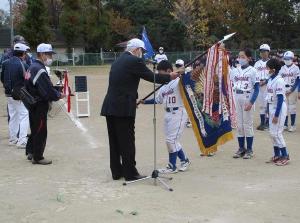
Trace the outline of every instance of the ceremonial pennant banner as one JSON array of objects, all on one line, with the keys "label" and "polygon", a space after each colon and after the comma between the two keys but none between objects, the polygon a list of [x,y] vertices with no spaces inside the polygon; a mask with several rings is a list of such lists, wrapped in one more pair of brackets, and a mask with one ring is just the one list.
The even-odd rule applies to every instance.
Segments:
[{"label": "ceremonial pennant banner", "polygon": [[226,50],[220,47],[220,44],[216,44],[208,50],[207,58],[206,60],[200,59],[193,64],[191,71],[182,76],[181,80],[180,89],[182,98],[193,128],[194,133],[197,139],[198,144],[202,154],[207,155],[217,151],[218,146],[222,145],[233,138],[232,130],[232,126],[235,126],[235,121],[236,119],[234,101],[232,91],[232,86],[230,82],[228,56]]}]

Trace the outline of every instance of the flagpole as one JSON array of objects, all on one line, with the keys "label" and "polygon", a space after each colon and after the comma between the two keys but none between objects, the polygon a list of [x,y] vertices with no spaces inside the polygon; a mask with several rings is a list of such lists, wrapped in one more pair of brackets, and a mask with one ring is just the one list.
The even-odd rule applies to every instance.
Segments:
[{"label": "flagpole", "polygon": [[[191,61],[185,65],[185,68],[188,67],[194,63],[202,57],[207,54],[208,50],[205,51],[205,52],[199,55]],[[224,38],[213,45],[217,44],[220,44],[227,40],[236,34],[236,33],[237,32],[233,33],[227,35],[223,37]],[[146,100],[148,98],[163,86],[165,84],[162,84],[153,91],[143,98],[142,101]],[[140,100],[137,104],[137,107],[141,102]]]}]

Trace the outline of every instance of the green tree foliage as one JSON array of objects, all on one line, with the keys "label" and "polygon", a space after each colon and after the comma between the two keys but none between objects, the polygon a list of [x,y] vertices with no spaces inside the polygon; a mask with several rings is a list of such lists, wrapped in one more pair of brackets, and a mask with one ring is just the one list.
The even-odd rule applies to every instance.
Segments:
[{"label": "green tree foliage", "polygon": [[107,4],[106,8],[119,12],[122,17],[127,18],[131,20],[134,27],[132,34],[132,36],[140,37],[141,31],[143,26],[145,25],[151,42],[156,50],[159,46],[164,46],[168,51],[175,50],[180,50],[184,49],[185,33],[186,30],[184,26],[181,22],[174,19],[170,12],[171,3],[169,1],[151,0],[124,0],[120,1],[116,0],[109,0]]},{"label": "green tree foliage", "polygon": [[187,36],[189,41],[186,41],[193,47],[208,47],[211,41],[208,37],[208,18],[203,4],[203,0],[177,0],[174,4],[173,9],[171,13],[174,17],[176,19],[184,25],[186,29]]},{"label": "green tree foliage", "polygon": [[48,42],[51,38],[50,31],[48,23],[47,10],[43,1],[29,0],[27,0],[27,8],[25,12],[24,19],[20,24],[20,34],[24,36],[25,38],[29,43],[32,48],[34,48],[39,44],[43,42]]},{"label": "green tree foliage", "polygon": [[[145,26],[151,42],[155,49],[163,45],[167,51],[199,49],[204,49],[228,33],[237,32],[236,36],[225,44],[230,48],[238,48],[247,47],[256,48],[263,43],[269,43],[273,49],[280,48],[300,48],[300,0],[108,0],[104,1],[98,0],[27,0],[27,8],[25,0],[17,0],[19,11],[25,11],[24,16],[18,16],[21,32],[33,47],[40,42],[50,40],[49,27],[57,30],[64,35],[66,44],[70,50],[78,39],[81,42],[87,52],[99,52],[101,48],[105,50],[115,50],[116,44],[127,40],[133,37],[141,37],[142,27]],[[50,15],[48,20],[46,14]]]},{"label": "green tree foliage", "polygon": [[85,45],[85,49],[89,52],[100,52],[101,48],[105,49],[110,47],[111,43],[109,20],[110,16],[108,11],[103,9],[103,3],[98,0],[82,0],[81,4],[82,6],[82,34]]},{"label": "green tree foliage", "polygon": [[80,9],[81,9],[79,0],[64,0],[62,1],[63,5],[63,12],[60,19],[60,29],[65,38],[66,43],[67,47],[67,51],[70,52],[73,45],[80,35],[80,26],[81,28],[80,19]]},{"label": "green tree foliage", "polygon": [[239,33],[237,34],[233,41],[228,42],[234,48],[243,47],[247,46],[248,47],[257,48],[261,43],[266,42],[271,44],[272,48],[295,48],[300,47],[300,45],[291,45],[300,34],[300,31],[297,24],[297,16],[300,13],[296,9],[297,4],[299,4],[299,0],[248,0],[212,0],[210,1],[204,1],[205,3],[209,18],[209,32],[211,35],[215,35],[219,38],[226,33],[232,32],[234,31]]},{"label": "green tree foliage", "polygon": [[4,10],[0,9],[0,27],[8,27],[9,25],[9,16]]},{"label": "green tree foliage", "polygon": [[132,24],[131,20],[123,17],[119,14],[121,13],[111,10],[109,10],[109,23],[110,35],[111,43],[117,43],[122,42],[127,40],[131,37],[134,26]]}]

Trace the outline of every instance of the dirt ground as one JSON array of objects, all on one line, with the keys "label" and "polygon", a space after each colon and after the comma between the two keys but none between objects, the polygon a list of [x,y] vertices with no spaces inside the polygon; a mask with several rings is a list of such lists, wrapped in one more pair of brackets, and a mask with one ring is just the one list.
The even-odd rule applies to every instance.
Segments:
[{"label": "dirt ground", "polygon": [[[49,118],[47,148],[44,156],[53,160],[53,165],[47,166],[32,165],[24,156],[24,150],[8,146],[8,135],[6,111],[6,101],[1,87],[0,101],[0,223],[91,223],[122,222],[200,223],[275,223],[279,222],[300,223],[300,160],[299,139],[300,133],[299,117],[297,133],[284,133],[292,161],[288,166],[280,167],[264,163],[272,156],[272,147],[268,132],[255,132],[254,149],[256,157],[251,160],[233,160],[232,155],[237,148],[237,141],[233,140],[220,148],[215,157],[207,158],[200,157],[195,138],[191,129],[185,129],[182,144],[192,163],[188,172],[173,174],[174,179],[168,182],[174,191],[168,192],[160,186],[154,186],[152,180],[122,187],[123,181],[112,181],[109,166],[108,141],[105,118],[98,116],[107,87],[109,67],[86,67],[76,68],[70,67],[71,75],[87,75],[90,94],[91,117],[72,121],[64,112],[60,112],[53,118]],[[142,106],[137,110],[136,125],[137,168],[143,174],[150,174],[153,168],[153,141],[152,106]],[[159,168],[167,164],[167,151],[164,143],[163,126],[163,108],[158,107],[157,146],[157,161]],[[152,90],[152,84],[141,81],[139,95],[143,96]],[[255,122],[255,127],[258,123],[258,113]],[[58,81],[54,75],[53,80]],[[73,101],[73,114],[75,105]]]}]

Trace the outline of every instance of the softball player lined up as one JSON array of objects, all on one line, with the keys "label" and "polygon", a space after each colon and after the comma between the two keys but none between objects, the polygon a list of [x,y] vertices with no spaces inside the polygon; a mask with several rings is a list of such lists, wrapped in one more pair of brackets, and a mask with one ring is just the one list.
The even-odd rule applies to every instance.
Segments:
[{"label": "softball player lined up", "polygon": [[270,78],[267,85],[267,95],[266,99],[269,105],[269,128],[270,134],[273,144],[274,151],[274,155],[268,163],[274,163],[279,166],[283,166],[289,163],[289,156],[287,152],[286,145],[285,141],[283,137],[284,124],[287,113],[286,97],[285,96],[286,90],[285,86],[286,84],[283,78],[278,74],[281,66],[279,62],[276,59],[272,59],[267,62],[267,66],[269,70],[270,74]]},{"label": "softball player lined up", "polygon": [[288,131],[293,132],[297,129],[295,124],[296,118],[296,112],[297,92],[294,90],[298,87],[299,83],[300,72],[299,67],[294,64],[293,61],[294,57],[294,53],[290,51],[288,51],[284,53],[284,57],[283,57],[285,65],[280,69],[279,74],[283,78],[285,82],[285,86],[287,94],[287,100],[288,114],[290,114],[291,120],[291,124],[289,130],[288,127],[288,116],[286,117],[284,129],[288,129]]},{"label": "softball player lined up", "polygon": [[262,130],[262,131],[266,129],[268,125],[268,120],[266,119],[267,103],[265,99],[266,95],[266,85],[269,77],[267,67],[266,69],[266,64],[269,59],[270,47],[268,44],[262,44],[259,49],[261,59],[256,62],[254,66],[254,68],[256,68],[259,78],[260,82],[259,93],[257,100],[259,106],[260,118],[260,124],[257,128],[257,130]]},{"label": "softball player lined up", "polygon": [[[253,156],[253,151],[252,149],[254,133],[253,130],[253,105],[258,95],[259,91],[259,78],[257,72],[255,68],[249,65],[252,55],[250,50],[246,49],[247,50],[240,51],[239,54],[238,61],[240,66],[239,66],[231,71],[231,78],[234,85],[234,94],[236,106],[237,120],[237,135],[239,147],[238,151],[234,154],[233,158],[238,158],[242,157],[245,159],[251,159]],[[247,150],[245,147],[245,138],[247,142]]]},{"label": "softball player lined up", "polygon": [[[165,112],[164,123],[164,131],[166,139],[165,138],[169,154],[169,163],[165,169],[159,169],[159,173],[177,173],[179,169],[179,171],[186,171],[190,163],[189,159],[186,156],[180,143],[179,144],[179,140],[183,133],[183,131],[186,125],[186,121],[188,117],[185,109],[183,105],[180,93],[179,84],[180,78],[177,78],[162,87],[159,91],[155,103],[153,99],[140,102],[146,104],[151,104],[156,103],[164,105]],[[172,65],[169,61],[163,60],[158,64],[157,69],[158,70],[169,72],[173,71]],[[181,163],[179,168],[177,169],[176,163],[177,157],[180,159]]]}]

